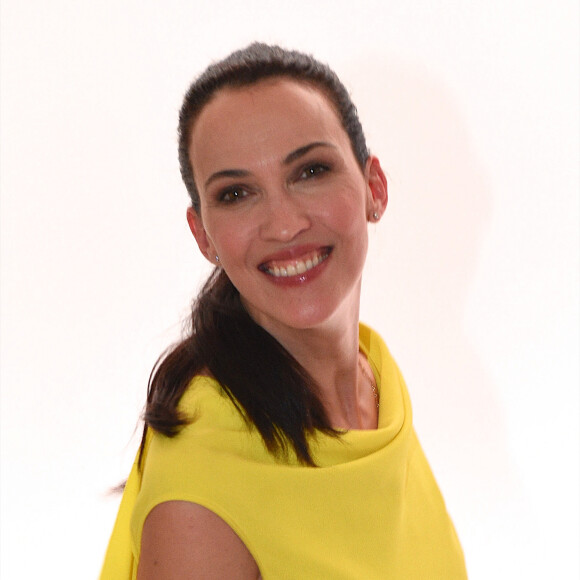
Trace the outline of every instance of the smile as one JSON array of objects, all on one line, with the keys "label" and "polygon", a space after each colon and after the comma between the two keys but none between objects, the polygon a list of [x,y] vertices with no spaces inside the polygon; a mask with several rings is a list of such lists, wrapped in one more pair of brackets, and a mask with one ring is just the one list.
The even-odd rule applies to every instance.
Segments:
[{"label": "smile", "polygon": [[288,261],[273,261],[263,264],[258,269],[276,278],[289,277],[300,275],[311,270],[327,259],[331,252],[331,248],[327,247],[310,253],[301,259],[295,259]]}]

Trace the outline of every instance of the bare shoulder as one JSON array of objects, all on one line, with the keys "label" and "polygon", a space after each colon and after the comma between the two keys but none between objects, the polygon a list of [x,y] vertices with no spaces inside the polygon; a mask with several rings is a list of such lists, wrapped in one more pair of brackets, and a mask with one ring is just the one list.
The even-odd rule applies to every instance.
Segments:
[{"label": "bare shoulder", "polygon": [[140,559],[137,576],[138,580],[150,580],[162,578],[166,580],[179,579],[209,580],[226,578],[234,580],[258,580],[260,575],[257,565],[249,551],[230,526],[214,513],[200,505],[184,501],[170,501],[158,505],[148,515],[143,528]]}]

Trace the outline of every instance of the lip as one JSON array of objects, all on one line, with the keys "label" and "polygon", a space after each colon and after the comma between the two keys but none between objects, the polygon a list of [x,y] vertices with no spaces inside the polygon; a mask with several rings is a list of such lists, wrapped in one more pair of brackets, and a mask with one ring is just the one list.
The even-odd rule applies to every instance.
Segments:
[{"label": "lip", "polygon": [[303,244],[299,246],[289,247],[266,256],[263,260],[259,267],[261,268],[271,262],[288,260],[288,261],[300,259],[306,255],[313,252],[320,251],[331,250],[332,246],[326,246],[318,244]]},{"label": "lip", "polygon": [[[309,245],[285,249],[270,255],[259,265],[258,269],[273,283],[284,286],[292,286],[301,285],[317,277],[325,268],[333,250],[332,246]],[[298,267],[298,273],[291,275],[275,275],[272,273],[274,268],[278,269],[279,266],[282,271],[291,267],[295,268]],[[308,267],[304,271],[304,265]],[[314,266],[310,264],[316,262]]]}]

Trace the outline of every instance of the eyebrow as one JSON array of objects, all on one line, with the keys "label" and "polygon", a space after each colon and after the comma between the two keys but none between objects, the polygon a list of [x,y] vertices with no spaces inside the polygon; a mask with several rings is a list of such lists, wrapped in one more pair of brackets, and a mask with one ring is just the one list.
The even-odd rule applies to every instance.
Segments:
[{"label": "eyebrow", "polygon": [[305,155],[313,149],[320,147],[324,147],[337,148],[332,143],[321,141],[317,141],[304,146],[299,148],[287,155],[283,161],[283,165],[288,165],[301,157]]},{"label": "eyebrow", "polygon": [[228,169],[226,170],[222,170],[214,173],[206,180],[205,184],[205,188],[214,181],[220,178],[228,177],[233,178],[245,177],[249,175],[249,173],[247,170],[235,169]]},{"label": "eyebrow", "polygon": [[[288,165],[305,155],[313,149],[320,147],[336,148],[336,146],[331,143],[322,141],[319,141],[310,143],[291,152],[282,161],[283,165]],[[249,171],[241,169],[228,169],[224,170],[221,170],[214,173],[206,180],[205,185],[206,188],[215,180],[226,177],[229,178],[235,178],[246,177],[251,174]]]}]

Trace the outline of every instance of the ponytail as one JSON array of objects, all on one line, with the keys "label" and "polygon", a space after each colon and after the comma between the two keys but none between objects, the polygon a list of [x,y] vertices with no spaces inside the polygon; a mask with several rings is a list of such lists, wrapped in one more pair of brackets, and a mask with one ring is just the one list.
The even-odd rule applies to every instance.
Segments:
[{"label": "ponytail", "polygon": [[255,426],[269,452],[276,456],[288,457],[289,449],[293,451],[300,462],[314,467],[307,436],[318,430],[337,437],[338,432],[332,428],[317,393],[317,385],[310,375],[278,341],[251,318],[241,302],[239,293],[221,268],[216,268],[202,289],[192,308],[191,325],[188,336],[172,348],[158,361],[151,374],[144,417],[145,425],[141,449],[142,456],[146,430],[151,428],[169,437],[175,436],[191,419],[180,415],[178,408],[179,401],[195,376],[202,372],[208,372],[216,379],[241,415]]}]

